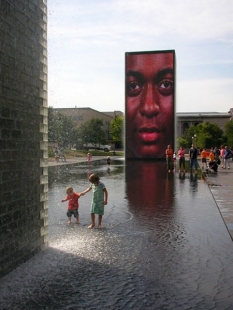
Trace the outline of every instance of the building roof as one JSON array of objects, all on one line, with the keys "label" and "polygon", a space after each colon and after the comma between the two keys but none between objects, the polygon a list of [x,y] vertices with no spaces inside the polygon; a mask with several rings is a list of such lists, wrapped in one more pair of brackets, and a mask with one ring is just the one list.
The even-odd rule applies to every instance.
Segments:
[{"label": "building roof", "polygon": [[177,112],[176,115],[178,117],[229,117],[229,114],[226,112]]}]

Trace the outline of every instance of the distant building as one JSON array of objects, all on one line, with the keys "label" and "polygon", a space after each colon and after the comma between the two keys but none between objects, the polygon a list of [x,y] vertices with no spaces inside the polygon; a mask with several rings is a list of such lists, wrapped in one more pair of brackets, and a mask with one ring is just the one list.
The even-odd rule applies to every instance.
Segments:
[{"label": "distant building", "polygon": [[216,124],[224,131],[225,124],[230,120],[229,114],[227,113],[215,112],[186,112],[188,113],[182,112],[180,112],[176,114],[177,127],[176,125],[177,130],[176,135],[178,137],[182,137],[187,129],[194,125],[205,122],[214,123]]},{"label": "distant building", "polygon": [[111,137],[109,132],[110,128],[110,122],[112,121],[115,116],[119,116],[123,115],[123,112],[119,111],[107,112],[100,112],[91,108],[88,107],[84,108],[80,108],[74,107],[76,108],[54,108],[53,110],[54,112],[58,112],[70,117],[74,120],[78,127],[84,122],[85,122],[93,118],[98,118],[103,120],[103,129],[105,133],[105,139],[110,140],[111,140]]}]

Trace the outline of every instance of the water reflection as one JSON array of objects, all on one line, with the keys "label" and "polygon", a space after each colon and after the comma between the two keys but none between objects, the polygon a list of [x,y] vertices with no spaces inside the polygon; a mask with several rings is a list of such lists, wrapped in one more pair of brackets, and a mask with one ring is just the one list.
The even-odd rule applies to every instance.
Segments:
[{"label": "water reflection", "polygon": [[130,207],[139,208],[154,209],[161,205],[164,206],[172,205],[173,198],[174,178],[174,173],[167,173],[166,169],[166,165],[162,162],[140,161],[127,161],[126,168],[126,192]]},{"label": "water reflection", "polygon": [[101,177],[99,178],[104,178],[110,176],[115,176],[122,173],[124,169],[124,161],[116,161],[112,160],[111,167],[106,164],[106,160],[102,160],[94,161],[90,164],[86,163],[87,162],[77,164],[57,166],[53,167],[49,167],[49,179],[48,181],[50,189],[56,183],[60,185],[62,184],[66,185],[76,183],[77,181],[83,183],[83,181],[87,181],[91,173],[96,173]]},{"label": "water reflection", "polygon": [[126,172],[125,176],[126,180],[126,197],[128,201],[129,210],[134,216],[140,220],[140,226],[145,226],[144,229],[149,225],[153,228],[162,218],[166,227],[166,219],[170,218],[174,210],[174,173],[167,173],[166,164],[162,161],[157,162],[147,161],[127,161],[126,166]]}]

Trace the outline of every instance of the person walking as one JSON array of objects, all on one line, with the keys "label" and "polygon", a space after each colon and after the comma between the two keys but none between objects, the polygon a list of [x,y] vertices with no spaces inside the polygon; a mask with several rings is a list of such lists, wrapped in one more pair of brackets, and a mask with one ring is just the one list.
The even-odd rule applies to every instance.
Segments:
[{"label": "person walking", "polygon": [[93,229],[95,226],[95,214],[99,215],[98,216],[98,228],[101,229],[102,227],[102,218],[104,214],[104,205],[107,205],[108,196],[108,192],[104,184],[100,179],[98,175],[94,174],[90,174],[89,181],[91,184],[86,190],[80,193],[84,195],[91,190],[92,190],[93,194],[91,208],[91,225],[88,226],[89,229]]}]

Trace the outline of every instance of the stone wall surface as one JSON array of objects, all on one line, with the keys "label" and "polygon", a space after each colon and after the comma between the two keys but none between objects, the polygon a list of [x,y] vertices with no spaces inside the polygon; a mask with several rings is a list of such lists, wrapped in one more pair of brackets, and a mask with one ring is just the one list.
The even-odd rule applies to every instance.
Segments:
[{"label": "stone wall surface", "polygon": [[47,6],[46,0],[1,0],[0,5],[0,278],[8,273],[47,246],[48,209],[47,198],[48,187],[47,150],[47,123],[48,119],[47,102]]}]

